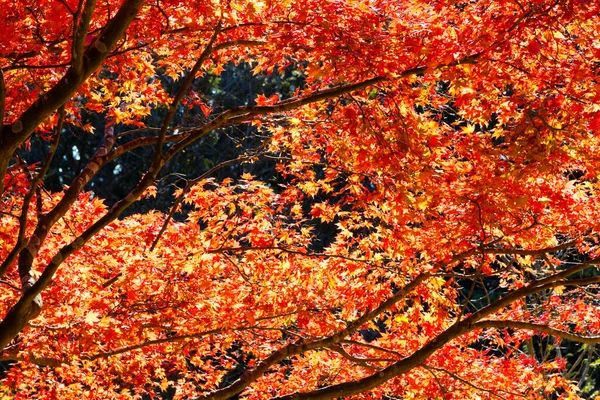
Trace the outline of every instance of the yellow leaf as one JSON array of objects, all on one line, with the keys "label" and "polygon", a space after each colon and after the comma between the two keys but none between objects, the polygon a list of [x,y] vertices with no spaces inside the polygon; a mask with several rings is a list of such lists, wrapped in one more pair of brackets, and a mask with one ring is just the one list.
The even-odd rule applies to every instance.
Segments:
[{"label": "yellow leaf", "polygon": [[95,311],[91,311],[86,315],[85,320],[86,324],[91,325],[93,325],[99,321],[100,321],[99,314],[99,313]]},{"label": "yellow leaf", "polygon": [[565,287],[563,286],[557,286],[553,288],[553,293],[559,295],[563,294]]},{"label": "yellow leaf", "polygon": [[464,132],[462,133],[471,134],[475,132],[475,126],[471,124],[469,124],[465,127],[461,127],[461,130]]}]

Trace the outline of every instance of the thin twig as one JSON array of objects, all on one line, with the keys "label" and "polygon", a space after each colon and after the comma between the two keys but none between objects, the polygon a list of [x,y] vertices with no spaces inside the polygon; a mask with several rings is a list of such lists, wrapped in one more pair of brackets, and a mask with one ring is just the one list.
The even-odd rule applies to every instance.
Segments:
[{"label": "thin twig", "polygon": [[208,177],[218,170],[230,165],[261,158],[261,154],[257,156],[245,156],[223,162],[215,166],[196,178],[189,181],[187,183],[171,207],[170,211],[162,225],[160,230],[153,241],[150,247],[151,252],[154,250],[160,239],[174,215],[185,198],[185,196],[194,185],[200,182]]},{"label": "thin twig", "polygon": [[583,343],[589,345],[600,343],[600,335],[582,335],[569,332],[550,327],[550,326],[535,323],[511,320],[485,320],[474,323],[470,326],[474,329],[483,328],[494,328],[499,329],[510,328],[521,329],[544,333],[577,342]]},{"label": "thin twig", "polygon": [[[474,384],[466,379],[461,377],[455,373],[443,368],[430,366],[431,365],[423,365],[423,369],[424,368],[428,370],[432,370],[444,373],[453,378],[477,390],[485,392],[490,394],[503,400],[506,400],[506,398],[495,393],[500,390],[493,390],[482,387]],[[502,391],[512,395],[521,397],[525,398],[526,397],[518,393],[511,392],[507,392],[503,390]]]}]

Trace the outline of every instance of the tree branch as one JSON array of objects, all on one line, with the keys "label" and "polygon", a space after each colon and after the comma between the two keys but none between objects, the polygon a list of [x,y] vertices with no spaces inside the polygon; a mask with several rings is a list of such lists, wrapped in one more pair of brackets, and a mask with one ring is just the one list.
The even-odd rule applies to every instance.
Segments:
[{"label": "tree branch", "polygon": [[257,247],[247,246],[245,247],[223,247],[216,249],[204,251],[202,252],[211,253],[223,253],[227,251],[234,252],[259,251],[272,250],[290,254],[299,255],[308,257],[331,258],[343,259],[348,261],[365,263],[369,264],[373,263],[367,259],[358,259],[338,254],[316,253],[309,252],[290,249],[278,246],[263,246]]},{"label": "tree branch", "polygon": [[38,357],[30,353],[27,357],[20,355],[16,354],[0,356],[0,362],[6,361],[11,362],[17,362],[24,361],[29,362],[42,367],[57,367],[63,363],[59,360],[54,358],[48,357]]},{"label": "tree branch", "polygon": [[210,176],[215,172],[227,166],[252,160],[259,159],[260,155],[256,156],[248,156],[240,157],[223,162],[215,166],[199,176],[198,177],[187,182],[185,186],[171,207],[170,211],[162,225],[160,230],[153,241],[149,250],[152,252],[155,248],[162,235],[167,228],[169,223],[188,192],[194,185]]},{"label": "tree branch", "polygon": [[[100,167],[99,162],[108,152],[115,142],[113,121],[108,121],[105,130],[105,138],[103,143],[54,208],[40,219],[26,246],[19,252],[18,267],[23,293],[19,300],[8,312],[0,324],[0,348],[4,348],[25,326],[29,321],[39,315],[42,305],[42,300],[40,293],[43,288],[50,284],[53,275],[44,275],[48,267],[44,270],[39,280],[35,281],[32,271],[33,262],[50,229],[58,219],[64,215],[76,200],[78,195]],[[52,260],[50,266],[62,262],[60,251]],[[74,245],[73,252],[85,243],[78,238],[71,244]],[[42,282],[44,286],[39,283],[43,276],[45,278]]]},{"label": "tree branch", "polygon": [[520,321],[508,320],[484,320],[473,324],[472,329],[485,328],[491,328],[502,329],[509,328],[527,330],[544,333],[577,342],[590,345],[600,343],[600,335],[586,336],[573,333],[553,328],[547,325]]},{"label": "tree branch", "polygon": [[554,287],[565,285],[569,282],[566,278],[590,266],[599,264],[600,260],[589,260],[589,261],[576,264],[573,266],[560,271],[543,279],[531,281],[528,285],[513,291],[495,302],[479,310],[466,319],[474,322],[479,320],[498,311],[523,297]]},{"label": "tree branch", "polygon": [[369,362],[393,362],[397,361],[396,359],[380,358],[367,359],[363,358],[356,357],[349,354],[341,345],[337,344],[328,348],[336,352],[343,357],[352,362],[372,371],[379,371],[381,368],[376,367],[369,364]]},{"label": "tree branch", "polygon": [[214,52],[227,48],[237,46],[245,46],[250,47],[255,46],[259,46],[269,43],[265,41],[255,40],[231,40],[233,41],[229,41],[221,43],[213,47],[213,52]]},{"label": "tree branch", "polygon": [[[4,119],[6,103],[6,85],[3,72],[0,68],[0,137],[2,136],[4,124]],[[2,191],[2,190],[1,186],[0,189],[0,195]]]},{"label": "tree branch", "polygon": [[80,2],[77,12],[73,16],[73,37],[71,51],[71,64],[74,70],[78,73],[82,73],[83,63],[83,57],[85,41],[89,28],[96,2],[96,0],[81,0],[81,2],[86,1],[82,9]]},{"label": "tree branch", "polygon": [[[432,370],[434,371],[441,372],[477,390],[485,392],[490,394],[501,399],[506,400],[505,398],[495,393],[499,390],[493,390],[489,389],[476,385],[471,382],[448,370],[443,368],[435,367],[428,365],[423,365],[422,367],[428,370]],[[517,396],[525,398],[526,397],[518,393],[510,392],[506,392],[514,396]]]},{"label": "tree branch", "polygon": [[325,338],[307,342],[302,341],[291,343],[272,353],[270,356],[258,363],[254,369],[245,371],[241,377],[227,387],[213,391],[196,398],[198,399],[224,400],[243,391],[246,387],[259,378],[272,366],[288,357],[306,352],[310,350],[329,347],[339,343],[346,337],[357,330],[366,323],[379,315],[389,309],[407,295],[425,280],[429,278],[430,273],[421,273],[390,298],[389,298],[372,311],[368,311],[360,317],[348,324],[346,328],[332,335]]},{"label": "tree branch", "polygon": [[376,374],[354,381],[333,385],[308,392],[300,392],[278,397],[272,400],[323,399],[328,399],[353,395],[372,389],[397,376],[407,372],[423,364],[429,356],[455,338],[474,329],[479,320],[507,306],[518,299],[540,291],[551,285],[558,286],[556,282],[569,276],[585,268],[590,265],[598,263],[597,259],[573,266],[542,280],[533,282],[528,285],[509,294],[494,303],[483,308],[461,321],[458,321],[411,355],[390,365]]},{"label": "tree branch", "polygon": [[[19,218],[19,230],[16,243],[12,250],[0,266],[0,277],[4,276],[9,267],[15,260],[18,254],[22,251],[26,244],[25,237],[27,221],[27,216],[31,200],[36,192],[36,188],[38,188],[41,181],[46,174],[58,146],[66,114],[63,105],[59,110],[59,119],[51,146],[43,164],[39,172],[35,178],[30,184],[30,188],[23,201],[22,209]],[[42,212],[38,204],[38,213]],[[39,192],[38,194],[38,202],[40,199]]]},{"label": "tree branch", "polygon": [[207,45],[193,67],[186,76],[180,88],[168,108],[165,116],[158,136],[154,158],[153,166],[158,166],[160,158],[162,157],[162,147],[167,131],[179,104],[185,95],[189,90],[196,76],[202,65],[209,57],[213,49],[213,45],[217,38],[220,32],[220,24],[215,30]]},{"label": "tree branch", "polygon": [[106,25],[95,41],[95,46],[90,46],[83,55],[83,65],[80,72],[71,67],[61,79],[47,92],[42,95],[10,125],[5,125],[0,135],[0,194],[3,190],[5,175],[9,162],[16,148],[26,141],[42,121],[61,106],[66,103],[88,77],[97,70],[138,13],[144,1],[140,0],[125,0],[116,15]]},{"label": "tree branch", "polygon": [[478,248],[474,251],[479,252],[481,251],[486,254],[495,254],[518,255],[522,255],[541,256],[545,254],[567,249],[572,247],[578,243],[578,239],[574,239],[563,243],[556,246],[540,249],[534,250],[521,249],[509,248],[501,248],[485,247],[481,249]]}]

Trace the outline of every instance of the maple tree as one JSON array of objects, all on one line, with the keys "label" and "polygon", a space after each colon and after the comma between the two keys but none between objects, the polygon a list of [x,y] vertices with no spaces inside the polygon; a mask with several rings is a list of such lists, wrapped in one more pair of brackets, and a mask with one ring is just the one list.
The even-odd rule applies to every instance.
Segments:
[{"label": "maple tree", "polygon": [[[600,5],[595,0],[487,0],[458,2],[454,0],[226,1],[197,2],[125,0],[2,1],[4,28],[0,33],[0,195],[0,349],[5,366],[0,391],[7,398],[119,398],[160,397],[224,399],[239,395],[251,398],[310,399],[354,396],[358,398],[578,398],[582,384],[571,380],[561,345],[566,341],[585,343],[588,364],[600,339],[598,181],[600,133]],[[188,179],[176,192],[169,213],[154,211],[119,217],[140,198],[154,195],[164,166],[202,138],[245,123],[260,133],[261,146]],[[193,85],[199,75],[219,76],[226,67],[249,62],[255,74],[278,74],[290,68],[303,74],[305,83],[288,98],[281,93],[259,93],[245,106],[222,107]],[[101,144],[62,191],[46,191],[43,183],[67,126],[80,129],[91,139],[103,134]],[[115,162],[127,170],[126,156],[140,148],[154,149],[143,173],[129,193],[108,206],[88,188],[98,172]],[[277,162],[276,184],[247,175],[216,181],[210,174],[225,165],[255,162],[261,158]],[[32,141],[44,147],[46,156],[32,160]],[[101,116],[102,126],[90,124],[88,115]],[[323,226],[334,232],[329,238],[318,237]]]}]

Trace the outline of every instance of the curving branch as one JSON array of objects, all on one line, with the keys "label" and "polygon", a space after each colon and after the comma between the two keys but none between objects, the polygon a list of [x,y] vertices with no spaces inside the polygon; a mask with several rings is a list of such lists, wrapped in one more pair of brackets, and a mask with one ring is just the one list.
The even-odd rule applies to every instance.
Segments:
[{"label": "curving branch", "polygon": [[301,354],[311,350],[329,347],[333,346],[343,341],[346,337],[355,332],[366,323],[370,321],[389,309],[405,297],[418,286],[431,276],[429,273],[421,273],[395,294],[371,311],[367,311],[360,317],[348,324],[346,328],[336,333],[321,339],[310,341],[299,341],[291,343],[274,352],[269,356],[257,364],[256,367],[243,373],[241,377],[227,387],[213,391],[197,397],[196,399],[224,400],[243,391],[245,388],[258,379],[274,365],[291,356]]},{"label": "curving branch", "polygon": [[30,269],[34,259],[41,245],[52,227],[70,208],[76,201],[78,196],[86,185],[96,173],[100,167],[99,161],[106,156],[115,143],[114,130],[114,125],[112,121],[108,121],[105,128],[104,141],[94,155],[65,192],[61,200],[47,213],[42,216],[28,242],[26,250],[21,252],[19,256],[19,271],[24,289],[27,289],[32,283],[33,279],[30,275]]},{"label": "curving branch", "polygon": [[[171,158],[173,154],[178,152],[209,132],[226,126],[248,122],[254,120],[256,116],[273,114],[291,111],[306,105],[336,97],[369,87],[390,79],[390,77],[381,76],[377,76],[357,83],[340,85],[325,89],[319,90],[303,96],[294,97],[276,103],[272,105],[260,106],[243,106],[230,109],[220,114],[200,128],[189,131],[189,136],[170,148],[165,154],[165,158]],[[444,64],[433,67],[427,67],[425,66],[408,69],[396,75],[392,78],[399,79],[423,73],[429,70],[434,70],[466,64],[471,64],[476,62],[481,53],[478,53],[449,64]]]},{"label": "curving branch", "polygon": [[60,366],[63,362],[59,359],[48,357],[38,357],[31,353],[26,356],[17,354],[12,354],[0,356],[0,362],[13,362],[26,361],[42,367],[56,367]]},{"label": "curving branch", "polygon": [[269,42],[258,40],[232,40],[225,42],[221,43],[213,47],[213,52],[214,52],[231,47],[240,46],[252,47],[256,47],[264,45]]},{"label": "curving branch", "polygon": [[[119,146],[114,149],[99,162],[103,165],[135,149],[140,147],[151,146],[155,146],[158,141],[158,136],[145,136],[133,139]],[[164,139],[163,144],[166,143],[177,142],[181,140],[187,136],[187,132],[165,136]]]},{"label": "curving branch", "polygon": [[375,362],[384,362],[388,363],[397,361],[397,359],[383,358],[361,358],[353,356],[346,351],[341,345],[337,344],[329,347],[329,349],[339,354],[343,357],[352,362],[364,368],[374,371],[378,371],[382,368],[368,364]]},{"label": "curving branch", "polygon": [[568,249],[572,247],[578,243],[580,239],[573,239],[552,247],[537,249],[524,249],[512,248],[492,247],[499,241],[497,240],[482,247],[479,246],[467,251],[454,255],[450,263],[457,262],[476,254],[504,255],[543,256],[555,252]]},{"label": "curving branch", "polygon": [[226,252],[241,253],[249,251],[260,251],[271,250],[289,254],[298,255],[307,257],[326,258],[332,258],[343,259],[348,261],[372,264],[372,261],[365,259],[360,259],[342,255],[340,254],[334,254],[310,252],[290,249],[285,247],[277,246],[257,246],[255,247],[249,246],[243,247],[220,247],[220,248],[201,252],[210,253],[222,253]]},{"label": "curving branch", "polygon": [[[10,266],[15,260],[18,254],[22,251],[26,244],[25,236],[28,210],[33,197],[37,192],[38,198],[38,203],[41,202],[41,198],[38,189],[41,182],[48,170],[51,162],[58,147],[59,142],[66,114],[64,106],[59,109],[59,120],[56,128],[56,132],[53,139],[47,156],[40,170],[36,176],[31,182],[29,191],[24,198],[21,213],[19,217],[19,230],[16,243],[14,247],[0,266],[0,277],[4,275]],[[38,204],[38,214],[42,212],[40,204]]]},{"label": "curving branch", "polygon": [[546,254],[568,249],[576,245],[579,241],[578,239],[574,239],[565,242],[558,245],[546,248],[538,249],[526,249],[504,248],[485,247],[481,249],[479,247],[474,251],[478,252],[482,252],[486,254],[511,255],[534,256],[541,256]]},{"label": "curving branch", "polygon": [[537,293],[554,287],[567,285],[569,281],[567,278],[572,275],[583,270],[592,265],[596,265],[600,264],[600,260],[594,259],[588,261],[576,264],[540,280],[533,280],[528,285],[514,291],[501,298],[495,302],[479,310],[466,319],[473,322],[477,321],[497,312],[523,297]]},{"label": "curving branch", "polygon": [[[286,331],[280,328],[252,325],[254,326],[242,326],[230,328],[217,328],[205,331],[171,336],[152,340],[146,340],[139,343],[118,348],[113,350],[95,353],[96,354],[84,354],[79,358],[84,360],[93,361],[111,357],[159,344],[172,343],[214,335],[222,334],[228,332],[259,331],[272,330],[279,331]],[[61,364],[69,364],[80,359],[72,360],[68,359],[47,358],[25,358],[17,352],[7,352],[0,356],[0,361],[29,361],[42,366],[57,366]],[[298,311],[294,311],[285,313],[265,316],[256,318],[256,322],[267,321],[290,316],[298,313]],[[53,328],[56,330],[68,330],[68,327]],[[312,311],[323,311],[318,309]],[[52,329],[45,326],[45,329]]]},{"label": "curving branch", "polygon": [[68,101],[86,79],[99,68],[102,63],[124,34],[130,24],[138,13],[144,1],[140,0],[125,0],[116,14],[106,25],[96,38],[95,45],[87,48],[83,55],[83,65],[79,71],[72,66],[58,82],[47,92],[42,95],[10,125],[4,125],[0,137],[0,194],[3,190],[5,175],[9,162],[18,146],[25,142],[39,125],[43,121],[60,107]]},{"label": "curving branch", "polygon": [[[100,167],[99,160],[107,154],[114,144],[114,127],[111,120],[106,124],[104,142],[77,177],[54,208],[40,218],[33,233],[30,237],[25,247],[20,250],[18,258],[18,270],[23,293],[20,299],[8,312],[0,324],[0,348],[4,348],[25,326],[29,321],[39,315],[42,307],[42,299],[39,290],[34,289],[39,282],[35,280],[32,269],[33,263],[36,256],[51,228],[68,210],[76,200],[78,195]],[[80,247],[85,243],[78,239],[74,242]],[[51,275],[45,283],[47,286],[51,281]],[[58,259],[54,258],[51,263]]]},{"label": "curving branch", "polygon": [[427,370],[437,371],[445,374],[460,382],[477,390],[488,393],[492,395],[501,399],[506,400],[504,397],[499,395],[496,391],[501,391],[514,396],[525,398],[526,396],[518,393],[505,391],[506,390],[494,390],[485,388],[477,385],[462,377],[457,374],[450,371],[444,368],[436,367],[429,365],[423,365],[422,367]]},{"label": "curving branch", "polygon": [[383,369],[377,373],[358,380],[329,386],[308,392],[299,392],[274,398],[278,400],[317,399],[329,399],[357,394],[374,388],[397,376],[405,373],[425,363],[427,358],[452,340],[472,330],[483,328],[483,325],[478,325],[478,321],[502,309],[515,301],[553,286],[558,286],[564,282],[560,281],[590,265],[598,264],[600,260],[590,260],[589,262],[578,264],[539,281],[533,281],[528,285],[518,289],[493,303],[472,314],[461,321],[458,321],[411,355],[404,358]]}]

